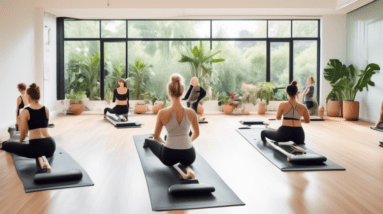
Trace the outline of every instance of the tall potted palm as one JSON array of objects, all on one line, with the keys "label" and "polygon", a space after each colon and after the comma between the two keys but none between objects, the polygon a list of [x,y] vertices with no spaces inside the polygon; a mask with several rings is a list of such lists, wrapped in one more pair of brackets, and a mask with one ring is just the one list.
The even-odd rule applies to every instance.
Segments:
[{"label": "tall potted palm", "polygon": [[128,83],[129,84],[133,99],[137,100],[141,98],[141,96],[145,91],[145,85],[146,83],[149,79],[152,74],[153,76],[153,72],[151,71],[152,65],[145,63],[143,59],[139,57],[138,57],[134,63],[133,65],[130,65],[130,69]]},{"label": "tall potted palm", "polygon": [[343,98],[343,117],[347,120],[359,120],[359,102],[354,100],[358,91],[363,91],[364,87],[368,92],[368,85],[375,86],[375,82],[371,81],[371,77],[376,74],[375,70],[380,70],[379,64],[371,63],[366,66],[365,70],[358,71],[353,65],[348,66],[347,70],[348,74],[337,81],[334,85],[336,87],[341,87],[342,89],[341,93]]}]

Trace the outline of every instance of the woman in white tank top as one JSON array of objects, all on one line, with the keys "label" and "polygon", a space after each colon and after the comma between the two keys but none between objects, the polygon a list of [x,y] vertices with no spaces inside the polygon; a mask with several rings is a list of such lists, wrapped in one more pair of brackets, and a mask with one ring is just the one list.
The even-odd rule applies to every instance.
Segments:
[{"label": "woman in white tank top", "polygon": [[[178,74],[173,74],[170,78],[168,85],[168,94],[171,100],[171,107],[159,111],[157,118],[154,136],[151,140],[147,140],[144,146],[149,148],[159,159],[164,164],[168,166],[174,165],[180,163],[185,166],[188,173],[192,173],[191,169],[187,166],[191,165],[195,160],[196,155],[192,143],[199,135],[199,126],[197,116],[193,109],[183,107],[181,103],[181,97],[185,88],[182,77]],[[168,135],[166,143],[160,136],[163,126],[167,129]],[[189,134],[191,126],[193,133],[190,138]]]}]

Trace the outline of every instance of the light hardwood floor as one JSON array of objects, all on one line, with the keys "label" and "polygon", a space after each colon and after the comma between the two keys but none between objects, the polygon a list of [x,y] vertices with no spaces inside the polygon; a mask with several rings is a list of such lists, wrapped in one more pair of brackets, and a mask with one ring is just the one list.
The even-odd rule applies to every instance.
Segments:
[{"label": "light hardwood floor", "polygon": [[[346,122],[338,118],[327,118],[327,122],[314,122],[303,125],[306,135],[306,141],[310,148],[346,168],[346,171],[296,172],[282,172],[268,161],[241,136],[234,129],[240,125],[238,121],[246,116],[206,115],[209,124],[200,124],[201,134],[194,144],[196,149],[221,177],[246,204],[245,206],[170,212],[169,213],[337,213],[383,213],[383,148],[378,146],[380,140],[383,140],[383,133],[369,129],[372,124],[360,121],[356,122]],[[155,115],[142,115],[134,117],[143,123],[142,128],[116,129],[99,114],[88,113],[78,116],[59,116],[52,120],[56,127],[49,131],[57,142],[62,147],[79,163],[86,169],[96,186],[29,193],[25,193],[21,182],[16,173],[11,156],[4,151],[0,151],[0,213],[146,213],[152,213],[150,200],[145,179],[133,140],[133,135],[154,133]],[[0,132],[0,140],[8,139],[6,130]],[[271,126],[278,127],[281,121],[272,121]],[[276,117],[271,112],[263,117]],[[259,115],[252,115],[245,118],[260,117]]]}]

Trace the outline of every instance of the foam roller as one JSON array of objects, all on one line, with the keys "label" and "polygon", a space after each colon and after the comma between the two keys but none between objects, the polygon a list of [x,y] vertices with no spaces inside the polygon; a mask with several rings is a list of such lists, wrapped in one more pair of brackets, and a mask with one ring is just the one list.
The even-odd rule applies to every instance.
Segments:
[{"label": "foam roller", "polygon": [[77,170],[73,169],[75,170],[70,170],[65,172],[53,173],[37,173],[34,177],[34,181],[37,185],[38,184],[55,183],[73,181],[78,181],[82,179],[83,175],[81,171],[79,170]]}]

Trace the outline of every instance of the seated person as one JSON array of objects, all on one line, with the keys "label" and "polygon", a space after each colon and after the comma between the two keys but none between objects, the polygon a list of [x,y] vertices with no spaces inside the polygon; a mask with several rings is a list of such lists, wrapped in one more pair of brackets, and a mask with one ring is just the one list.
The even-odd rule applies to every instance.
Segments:
[{"label": "seated person", "polygon": [[[159,159],[164,165],[171,166],[180,163],[186,167],[187,175],[193,178],[194,174],[189,166],[195,161],[196,155],[192,142],[199,136],[199,126],[197,117],[195,111],[191,109],[183,107],[181,103],[181,95],[183,94],[185,86],[184,86],[182,77],[178,74],[173,74],[170,78],[167,88],[168,88],[168,94],[171,100],[171,107],[159,111],[157,118],[153,140],[147,140],[144,146],[149,148]],[[163,126],[167,129],[168,135],[166,142],[162,140],[160,136]],[[190,126],[192,127],[193,133],[191,137],[189,135]]]},{"label": "seated person", "polygon": [[375,125],[376,127],[380,127],[383,128],[383,101],[381,105],[380,114],[378,120]]},{"label": "seated person", "polygon": [[21,110],[26,106],[29,104],[26,93],[26,84],[22,83],[21,83],[17,85],[18,89],[18,90],[20,93],[22,95],[17,98],[16,116],[16,121],[15,128],[16,126],[16,131],[19,131],[19,129],[18,125],[20,121],[19,119],[20,111]]},{"label": "seated person", "polygon": [[[126,83],[124,79],[119,79],[118,82],[119,86],[118,88],[114,90],[113,97],[113,102],[116,102],[116,106],[113,109],[107,108],[104,109],[104,118],[106,118],[106,116],[107,112],[118,115],[120,120],[125,121],[127,121],[127,117],[129,110],[129,90],[126,86]],[[126,115],[126,119],[124,116],[121,115]]]},{"label": "seated person", "polygon": [[[20,138],[19,142],[6,142],[0,143],[0,148],[5,151],[21,156],[29,158],[36,158],[36,162],[38,165],[38,157],[45,156],[48,158],[53,156],[56,146],[54,139],[50,136],[48,132],[49,110],[44,106],[39,103],[40,95],[40,90],[38,86],[33,82],[27,90],[27,98],[30,105],[23,110],[20,115],[20,121],[19,125],[20,129]],[[29,144],[22,144],[28,132],[29,130]]]},{"label": "seated person", "polygon": [[279,105],[276,118],[277,120],[281,120],[283,114],[282,126],[276,131],[270,130],[263,130],[261,133],[261,138],[264,143],[266,143],[266,137],[272,140],[279,142],[284,142],[293,141],[295,145],[305,144],[305,134],[303,129],[301,125],[301,117],[304,116],[304,122],[309,123],[310,121],[310,117],[307,108],[303,105],[298,103],[296,99],[298,90],[297,85],[297,81],[293,81],[286,89],[287,96],[288,98],[288,102],[283,102]]},{"label": "seated person", "polygon": [[[206,96],[206,91],[199,85],[199,81],[197,77],[193,77],[190,82],[190,85],[188,90],[184,98],[182,99],[187,101],[187,108],[192,107],[193,110],[197,113],[197,110],[199,102]],[[204,121],[206,119],[204,118],[200,118],[198,114],[197,114],[198,120]]]},{"label": "seated person", "polygon": [[315,81],[313,77],[309,76],[307,80],[307,86],[303,88],[303,93],[302,91],[304,97],[303,102],[304,105],[306,105],[307,109],[312,109],[310,108],[314,107],[313,97],[314,93],[314,85]]}]

